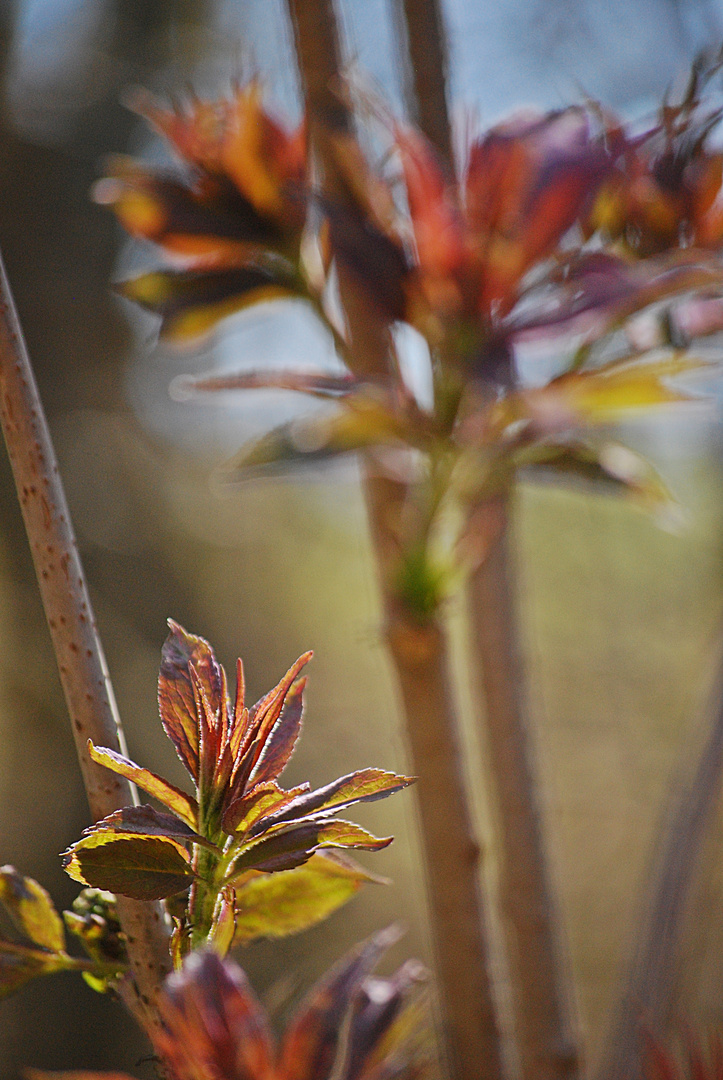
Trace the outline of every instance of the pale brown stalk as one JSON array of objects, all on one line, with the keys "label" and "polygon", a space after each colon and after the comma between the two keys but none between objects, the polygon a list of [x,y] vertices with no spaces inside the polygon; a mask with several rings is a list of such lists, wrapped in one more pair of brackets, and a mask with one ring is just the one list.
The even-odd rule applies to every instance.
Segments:
[{"label": "pale brown stalk", "polygon": [[[473,666],[479,670],[490,771],[494,784],[501,857],[501,895],[518,1053],[524,1080],[560,1080],[578,1073],[578,1054],[573,1034],[570,1000],[559,949],[559,921],[549,873],[536,793],[536,781],[527,733],[523,699],[524,676],[513,596],[513,572],[509,552],[509,517],[505,501],[498,501],[490,514],[479,516],[479,527],[493,535],[488,556],[470,576],[469,593],[471,611]],[[438,0],[398,0],[403,4],[410,73],[409,107],[418,124],[453,172],[454,166],[446,89],[447,64],[442,13]]]},{"label": "pale brown stalk", "polygon": [[558,922],[538,806],[531,748],[526,725],[524,703],[524,676],[514,603],[509,497],[493,501],[479,511],[475,522],[485,557],[470,576],[469,591],[471,610],[473,661],[479,672],[485,716],[485,746],[495,792],[501,849],[500,890],[503,921],[505,925],[518,1046],[523,1077],[536,1080],[552,1080],[577,1075],[579,1064],[557,933]]},{"label": "pale brown stalk", "polygon": [[672,1010],[681,954],[681,938],[686,908],[706,831],[719,795],[723,763],[723,675],[719,675],[716,687],[717,702],[711,726],[697,762],[692,780],[677,789],[674,806],[666,808],[666,822],[651,891],[635,939],[635,950],[598,1076],[602,1080],[635,1080],[642,1075],[642,1028],[657,1037],[663,1035]]},{"label": "pale brown stalk", "polygon": [[[406,613],[395,592],[399,557],[399,522],[407,492],[406,484],[377,476],[368,462],[363,484],[379,571],[386,624],[385,630],[404,705],[413,769],[420,779],[416,787],[426,861],[426,875],[443,1026],[445,1056],[454,1080],[500,1080],[502,1069],[494,999],[489,979],[483,905],[478,872],[479,850],[473,835],[464,788],[462,764],[457,739],[457,717],[450,684],[445,630],[435,617],[420,625]],[[338,39],[331,0],[290,0],[289,6],[296,33],[297,49],[310,119],[311,137],[320,162],[326,192],[342,197],[335,183],[333,157],[324,152],[329,131],[349,128],[349,119],[332,90],[338,81]],[[355,281],[340,268],[340,291],[349,333],[349,361],[355,373],[385,378],[389,368],[391,344],[387,328]]]},{"label": "pale brown stalk", "polygon": [[[106,664],[90,602],[52,443],[4,267],[0,260],[0,417],[48,624],[56,656],[92,817],[95,821],[138,800],[129,782],[92,762],[87,750],[87,741],[122,751],[124,740]],[[159,906],[118,896],[118,912],[127,941],[132,977],[125,988],[125,1001],[146,1030],[156,1023],[152,1004],[161,981],[169,966],[168,935]]]}]

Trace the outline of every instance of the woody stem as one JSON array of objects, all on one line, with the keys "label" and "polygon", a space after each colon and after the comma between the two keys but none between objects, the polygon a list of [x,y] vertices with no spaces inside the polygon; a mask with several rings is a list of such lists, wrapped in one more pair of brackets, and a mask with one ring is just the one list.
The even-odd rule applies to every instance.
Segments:
[{"label": "woody stem", "polygon": [[[0,259],[0,418],[59,670],[92,817],[96,821],[138,800],[134,788],[124,779],[95,764],[88,755],[88,740],[119,752],[126,747],[104,655],[93,614],[53,446],[5,270]],[[159,1023],[152,1005],[165,972],[169,969],[168,934],[160,906],[118,896],[118,913],[127,942],[132,978],[122,990],[127,1005],[147,1031]]]}]

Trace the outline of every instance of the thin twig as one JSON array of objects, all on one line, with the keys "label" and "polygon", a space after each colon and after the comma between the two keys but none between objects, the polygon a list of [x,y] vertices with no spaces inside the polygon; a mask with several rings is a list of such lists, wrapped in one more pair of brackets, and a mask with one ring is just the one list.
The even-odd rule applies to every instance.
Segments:
[{"label": "thin twig", "polygon": [[[426,858],[426,875],[447,1061],[455,1080],[500,1080],[502,1069],[494,999],[488,973],[483,905],[478,872],[479,851],[473,837],[464,788],[462,764],[457,739],[457,721],[450,686],[445,632],[435,617],[422,625],[409,619],[395,593],[399,554],[397,528],[408,487],[399,481],[378,477],[367,466],[363,485],[378,565],[386,620],[386,635],[404,703],[413,768],[420,780],[416,787]],[[349,120],[331,88],[338,82],[338,39],[331,0],[289,0],[310,121],[310,132],[324,175],[325,192],[337,197],[332,156],[324,153],[329,130],[348,130]],[[350,339],[348,358],[355,376],[385,377],[389,370],[391,342],[388,329],[364,293],[339,266],[339,287]]]},{"label": "thin twig", "polygon": [[[87,740],[118,750],[124,748],[122,729],[88,593],[51,439],[5,271],[0,259],[0,417],[68,709],[81,770],[93,819],[97,820],[137,800],[134,788],[125,780],[93,763],[88,754]],[[169,965],[168,936],[159,906],[118,897],[119,916],[126,938],[134,985],[126,986],[125,1001],[146,1029],[154,1025],[153,998]]]},{"label": "thin twig", "polygon": [[507,933],[518,1046],[523,1077],[552,1080],[575,1075],[579,1067],[577,1050],[572,1034],[571,1010],[560,956],[554,896],[549,877],[523,705],[524,680],[513,600],[508,499],[501,499],[480,510],[477,523],[487,549],[483,561],[471,575],[469,584],[473,638],[473,662],[479,671],[485,708],[485,744],[496,794],[501,847],[501,901]]},{"label": "thin twig", "polygon": [[681,937],[686,909],[706,831],[719,794],[723,767],[723,675],[719,675],[716,688],[717,704],[713,720],[690,783],[681,786],[673,807],[667,810],[667,824],[649,902],[645,907],[641,925],[635,938],[637,946],[625,984],[609,1043],[598,1073],[599,1080],[631,1080],[641,1075],[641,1025],[656,1037],[663,1033],[671,1012],[680,960]]}]

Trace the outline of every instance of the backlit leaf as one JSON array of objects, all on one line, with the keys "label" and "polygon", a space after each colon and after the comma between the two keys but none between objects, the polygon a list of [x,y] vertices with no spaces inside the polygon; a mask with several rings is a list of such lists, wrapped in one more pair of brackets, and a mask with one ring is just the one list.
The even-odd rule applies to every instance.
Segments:
[{"label": "backlit leaf", "polygon": [[350,860],[315,853],[304,866],[274,874],[255,875],[236,887],[236,929],[235,944],[247,942],[257,938],[276,938],[300,932],[323,920],[351,899],[365,882],[379,881]]},{"label": "backlit leaf", "polygon": [[13,994],[26,983],[37,977],[69,969],[73,964],[73,960],[62,952],[48,952],[42,949],[30,948],[5,941],[0,938],[0,998]]},{"label": "backlit leaf", "polygon": [[271,781],[256,785],[246,794],[230,803],[224,815],[222,824],[225,831],[229,833],[237,832],[241,834],[247,833],[258,821],[274,811],[274,809],[286,805],[293,800],[300,791],[307,791],[310,787],[304,784],[303,789],[294,789],[290,792],[280,788],[275,782]]},{"label": "backlit leaf", "polygon": [[70,847],[64,856],[63,866],[71,878],[84,884],[122,894],[138,900],[152,900],[161,899],[186,889],[195,879],[188,854],[184,848],[173,839],[158,836],[129,835],[101,829],[89,833]]},{"label": "backlit leaf", "polygon": [[191,663],[205,688],[208,701],[218,703],[224,682],[212,648],[205,639],[188,633],[176,622],[169,620],[170,633],[163,646],[158,688],[159,709],[164,730],[173,743],[181,760],[193,778],[198,782],[199,770],[199,722],[194,692],[189,669]]},{"label": "backlit leaf", "polygon": [[158,1004],[163,1024],[154,1035],[154,1043],[171,1076],[192,1080],[270,1080],[274,1075],[272,1062],[274,1054],[273,1038],[267,1018],[243,972],[236,964],[222,961],[216,951],[211,949],[196,951],[186,958],[181,969],[166,979]]},{"label": "backlit leaf", "polygon": [[156,174],[126,158],[117,155],[111,162],[112,175],[99,181],[93,190],[97,202],[112,207],[122,224],[131,234],[155,242],[174,254],[183,256],[196,265],[233,266],[264,248],[280,244],[284,232],[270,219],[259,214],[250,202],[231,183],[220,178],[190,186],[174,176]]},{"label": "backlit leaf", "polygon": [[254,784],[276,779],[284,769],[292,754],[301,730],[304,704],[303,696],[306,680],[302,678],[287,691],[281,713],[266,739],[260,756],[253,770],[252,777]]},{"label": "backlit leaf", "polygon": [[257,829],[279,822],[304,817],[313,813],[334,813],[358,802],[375,801],[386,797],[415,782],[415,778],[400,775],[380,769],[368,768],[344,776],[317,790],[301,794],[288,805],[271,815],[268,822],[260,822]]},{"label": "backlit leaf", "polygon": [[215,850],[212,844],[193,830],[176,816],[162,813],[150,805],[144,804],[139,806],[125,807],[96,822],[89,831],[109,829],[119,833],[138,833],[146,835],[157,835],[170,837],[185,842],[194,842]]},{"label": "backlit leaf", "polygon": [[107,748],[96,747],[89,741],[89,754],[94,761],[125,777],[135,783],[150,795],[157,799],[194,830],[198,816],[198,807],[196,801],[178,788],[156,774],[137,765],[121,755]]},{"label": "backlit leaf", "polygon": [[351,822],[320,818],[320,819],[296,821],[275,826],[270,833],[244,848],[234,860],[229,878],[232,882],[243,870],[256,869],[270,872],[288,869],[301,865],[308,860],[313,852],[321,848],[358,848],[368,850],[378,850],[387,846],[392,842],[393,837],[381,838],[375,837],[360,826]]},{"label": "backlit leaf", "polygon": [[53,952],[63,951],[65,947],[65,934],[62,920],[55,908],[49,895],[44,888],[31,878],[22,876],[13,866],[6,865],[0,868],[0,901],[9,913],[14,923],[23,934],[36,945]]}]

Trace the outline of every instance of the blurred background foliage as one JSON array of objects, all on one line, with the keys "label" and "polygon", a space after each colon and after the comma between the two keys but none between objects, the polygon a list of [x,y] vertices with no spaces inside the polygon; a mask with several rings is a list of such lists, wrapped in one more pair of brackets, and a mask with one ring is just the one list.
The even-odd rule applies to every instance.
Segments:
[{"label": "blurred background foliage", "polygon": [[[108,152],[158,153],[158,146],[119,101],[124,88],[138,83],[161,94],[222,93],[232,78],[259,72],[277,109],[298,118],[298,82],[281,0],[0,0],[0,241],[54,436],[132,756],[180,781],[181,769],[157,722],[156,675],[167,615],[209,638],[227,666],[242,654],[254,697],[269,688],[301,651],[314,647],[305,733],[287,779],[317,782],[369,764],[404,770],[405,758],[392,681],[382,646],[376,585],[354,462],[223,491],[212,484],[212,472],[243,440],[300,405],[291,395],[267,394],[198,403],[172,401],[167,388],[176,374],[265,362],[302,363],[329,346],[298,307],[258,310],[230,321],[199,353],[157,347],[153,326],[112,298],[107,283],[146,255],[128,247],[110,214],[89,202],[88,191]],[[580,1019],[593,1064],[626,959],[668,797],[702,737],[719,647],[723,587],[720,405],[714,400],[628,426],[623,436],[653,457],[686,511],[686,525],[669,533],[628,503],[584,488],[521,484],[516,510],[520,610],[528,653],[529,693],[546,819],[578,993]],[[565,105],[584,92],[624,111],[645,112],[700,48],[723,40],[723,4],[710,0],[522,0],[496,6],[485,0],[446,0],[454,113],[461,124],[490,122],[515,105]],[[87,823],[87,810],[6,456],[0,459],[0,858],[42,881],[62,906],[76,894],[57,857]],[[429,957],[412,796],[358,810],[362,823],[398,839],[365,865],[394,879],[392,887],[370,887],[323,926],[287,942],[258,944],[240,956],[256,986],[277,1014],[351,943],[392,919],[403,919],[410,931],[388,963],[410,954]],[[16,1080],[22,1066],[135,1068],[144,1047],[121,1010],[69,976],[31,986],[0,1006],[0,1076]],[[688,914],[686,957],[679,993],[680,1013],[705,1023],[723,1023],[723,818],[717,814]],[[375,81],[397,110],[403,109],[404,81],[395,46],[399,15],[395,0],[341,0],[348,61]],[[453,598],[448,609],[463,654],[465,613]],[[482,827],[485,831],[484,778],[472,777]],[[485,843],[485,871],[494,887],[494,848]]]}]

